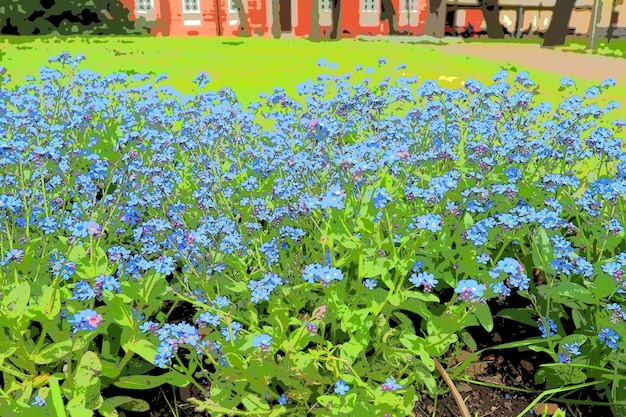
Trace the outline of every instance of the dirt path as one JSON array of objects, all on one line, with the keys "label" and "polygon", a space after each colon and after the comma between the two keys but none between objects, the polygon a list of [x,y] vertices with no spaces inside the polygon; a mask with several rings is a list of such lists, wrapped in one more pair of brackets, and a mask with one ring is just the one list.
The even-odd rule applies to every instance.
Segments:
[{"label": "dirt path", "polygon": [[441,46],[442,50],[449,53],[508,63],[515,65],[522,65],[533,70],[557,73],[574,78],[580,78],[592,81],[601,81],[610,77],[615,78],[619,84],[626,83],[626,59],[545,49],[535,44],[495,44],[464,43],[460,44],[450,44]]}]

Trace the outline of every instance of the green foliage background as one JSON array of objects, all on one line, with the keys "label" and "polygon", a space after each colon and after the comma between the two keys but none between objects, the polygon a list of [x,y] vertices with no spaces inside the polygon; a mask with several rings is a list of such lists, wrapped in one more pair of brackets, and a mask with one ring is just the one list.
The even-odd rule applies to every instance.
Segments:
[{"label": "green foliage background", "polygon": [[81,34],[85,35],[142,34],[148,33],[148,28],[141,22],[136,23],[129,18],[130,12],[120,0],[3,0],[0,4],[0,34],[9,35],[58,35]]}]

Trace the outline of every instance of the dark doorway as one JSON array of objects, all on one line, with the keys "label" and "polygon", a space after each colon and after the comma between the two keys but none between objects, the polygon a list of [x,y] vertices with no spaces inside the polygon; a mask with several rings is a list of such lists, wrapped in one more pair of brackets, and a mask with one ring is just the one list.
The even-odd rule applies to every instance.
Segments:
[{"label": "dark doorway", "polygon": [[282,32],[292,32],[291,9],[291,0],[280,0],[280,24]]},{"label": "dark doorway", "polygon": [[607,42],[609,42],[615,37],[613,36],[615,31],[618,27],[619,14],[617,11],[613,10],[611,16],[611,22],[608,28],[607,29]]},{"label": "dark doorway", "polygon": [[455,24],[455,20],[456,10],[448,10],[446,13],[446,25],[452,27],[450,28],[454,28]]},{"label": "dark doorway", "polygon": [[446,12],[445,35],[448,36],[458,36],[456,25],[455,16],[456,18],[456,9],[452,10],[448,9]]}]

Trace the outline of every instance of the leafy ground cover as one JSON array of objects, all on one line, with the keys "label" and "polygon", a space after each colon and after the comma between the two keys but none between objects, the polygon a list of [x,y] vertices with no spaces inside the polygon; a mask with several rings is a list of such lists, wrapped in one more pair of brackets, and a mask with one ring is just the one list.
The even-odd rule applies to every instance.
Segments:
[{"label": "leafy ground cover", "polygon": [[[581,53],[589,53],[622,58],[626,58],[626,40],[622,39],[614,39],[600,38],[596,44],[596,49],[593,51],[587,50],[587,37],[571,37],[566,40],[565,45],[555,49]],[[537,37],[519,39],[513,38],[508,38],[500,40],[496,39],[480,38],[468,42],[491,43],[506,43],[510,44],[525,43],[542,44],[544,39]]]},{"label": "leafy ground cover", "polygon": [[[440,377],[462,383],[488,352],[515,349],[535,356],[534,382],[546,387],[519,414],[548,399],[576,403],[565,396],[592,387],[616,415],[623,415],[624,281],[625,250],[623,196],[626,162],[622,148],[624,121],[611,116],[620,103],[600,101],[603,93],[614,88],[614,79],[581,89],[572,79],[561,79],[552,93],[565,96],[561,103],[541,102],[537,84],[524,71],[499,71],[489,84],[466,78],[462,88],[450,89],[406,75],[406,65],[390,66],[386,59],[351,69],[361,77],[324,75],[296,86],[297,100],[279,88],[244,106],[230,88],[212,89],[206,72],[194,77],[194,94],[184,95],[168,85],[166,75],[114,73],[103,75],[79,67],[84,57],[63,53],[23,84],[3,79],[0,163],[3,169],[0,205],[2,212],[0,325],[2,329],[0,410],[5,414],[49,411],[52,415],[109,416],[146,410],[146,396],[138,392],[154,388],[186,388],[186,402],[211,415],[414,415],[447,388]],[[481,341],[479,330],[504,333],[514,324],[522,326],[517,340]],[[367,80],[378,69],[396,76],[375,83]],[[317,68],[335,68],[333,61],[318,60]]]}]

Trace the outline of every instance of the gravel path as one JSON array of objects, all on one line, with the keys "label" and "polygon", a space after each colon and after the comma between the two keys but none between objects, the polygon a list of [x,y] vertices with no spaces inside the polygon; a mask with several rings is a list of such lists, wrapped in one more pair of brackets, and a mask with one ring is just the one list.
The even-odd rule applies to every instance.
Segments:
[{"label": "gravel path", "polygon": [[591,81],[602,81],[607,78],[611,77],[616,79],[618,83],[622,85],[626,83],[626,59],[587,54],[568,52],[556,50],[544,49],[535,44],[493,44],[466,43],[462,44],[451,44],[439,46],[443,51],[453,54],[463,55],[524,66],[539,71],[560,73],[564,76],[585,79]]}]

